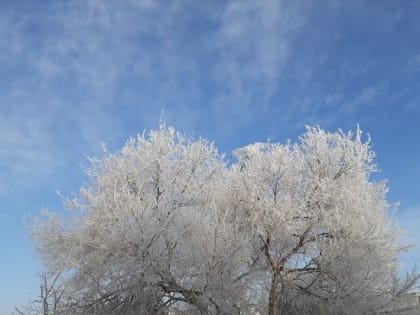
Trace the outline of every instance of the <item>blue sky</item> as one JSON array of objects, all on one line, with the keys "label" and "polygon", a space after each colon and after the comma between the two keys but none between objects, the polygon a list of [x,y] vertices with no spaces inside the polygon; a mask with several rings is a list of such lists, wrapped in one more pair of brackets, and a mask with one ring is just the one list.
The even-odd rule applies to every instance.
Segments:
[{"label": "blue sky", "polygon": [[[87,179],[81,167],[87,164],[86,156],[99,155],[102,141],[113,151],[118,150],[128,138],[147,128],[157,128],[159,116],[182,132],[214,141],[220,150],[227,153],[238,147],[257,141],[279,141],[294,140],[305,131],[304,125],[319,125],[326,130],[355,129],[357,124],[371,135],[381,173],[375,177],[389,180],[389,202],[401,202],[397,217],[401,226],[409,231],[405,241],[415,244],[420,236],[420,43],[420,1],[262,1],[158,1],[148,0],[130,1],[0,1],[0,246],[3,254],[0,263],[0,314],[10,313],[14,307],[24,304],[37,294],[40,266],[27,233],[25,218],[37,213],[43,208],[60,210],[62,203],[57,191],[66,196],[76,192]],[[420,261],[420,248],[402,257],[404,271]]]}]

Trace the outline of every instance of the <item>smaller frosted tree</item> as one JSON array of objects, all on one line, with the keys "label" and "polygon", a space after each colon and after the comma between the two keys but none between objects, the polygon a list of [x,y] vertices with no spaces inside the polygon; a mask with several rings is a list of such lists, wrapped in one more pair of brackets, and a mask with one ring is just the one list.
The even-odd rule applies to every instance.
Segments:
[{"label": "smaller frosted tree", "polygon": [[295,144],[260,143],[247,146],[236,151],[236,160],[227,164],[212,144],[204,140],[191,140],[163,125],[160,129],[131,140],[116,154],[105,153],[103,159],[93,159],[88,172],[91,182],[81,189],[79,197],[65,202],[69,213],[61,218],[51,213],[35,220],[33,234],[49,276],[60,274],[56,282],[61,288],[57,314],[166,314],[170,311],[179,314],[317,314],[351,314],[408,313],[412,311],[400,305],[398,297],[416,286],[418,276],[414,274],[404,279],[398,278],[398,257],[404,249],[399,242],[399,231],[390,220],[385,183],[371,181],[370,174],[376,170],[369,142],[363,142],[360,130],[355,133],[328,133],[313,127]]},{"label": "smaller frosted tree", "polygon": [[399,241],[399,232],[392,223],[389,216],[391,208],[384,198],[387,190],[384,182],[372,182],[369,175],[376,170],[369,142],[362,142],[362,132],[358,129],[356,133],[328,133],[318,128],[309,128],[298,144],[285,144],[261,143],[250,145],[236,152],[237,164],[233,166],[231,177],[235,214],[245,229],[252,231],[266,263],[262,267],[267,276],[265,287],[268,303],[265,309],[269,315],[294,311],[298,314],[313,314],[317,308],[320,314],[362,314],[396,312],[399,308],[397,296],[406,292],[418,279],[417,274],[410,275],[403,283],[398,278],[398,258],[404,248]]}]

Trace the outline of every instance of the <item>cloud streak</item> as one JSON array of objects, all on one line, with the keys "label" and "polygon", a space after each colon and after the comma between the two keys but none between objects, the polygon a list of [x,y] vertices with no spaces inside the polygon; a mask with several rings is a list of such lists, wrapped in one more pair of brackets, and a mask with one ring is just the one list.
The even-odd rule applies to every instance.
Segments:
[{"label": "cloud streak", "polygon": [[[0,190],[6,192],[6,186],[16,187],[48,175],[58,167],[57,154],[76,148],[85,152],[102,140],[115,140],[123,134],[125,116],[121,113],[138,110],[138,118],[131,122],[152,128],[161,109],[165,109],[166,116],[180,128],[194,130],[198,120],[207,114],[199,107],[211,94],[209,114],[219,120],[225,113],[249,119],[254,111],[253,104],[269,99],[275,90],[275,85],[289,54],[288,35],[302,24],[299,8],[288,8],[282,3],[257,1],[246,3],[235,1],[222,6],[208,4],[206,13],[197,8],[189,8],[188,1],[166,4],[150,1],[116,3],[111,1],[73,1],[68,3],[54,2],[41,6],[36,17],[25,7],[11,7],[0,19],[0,27],[9,31],[0,41],[3,53],[0,57],[0,68],[13,72],[2,93],[2,132],[0,143],[5,149],[1,155],[3,173],[10,179]],[[199,15],[207,14],[207,23],[214,26],[203,33],[204,38],[201,42],[190,26],[198,21]],[[203,85],[208,83],[219,91],[213,94],[203,93]],[[188,42],[194,38],[200,42]]]},{"label": "cloud streak", "polygon": [[[2,125],[0,141],[6,149],[0,156],[3,169],[11,178],[6,185],[13,186],[45,176],[36,171],[38,165],[49,165],[50,171],[58,167],[57,154],[66,158],[82,152],[90,154],[100,141],[119,142],[144,128],[155,127],[162,108],[168,122],[189,133],[197,131],[225,142],[236,134],[272,117],[276,117],[277,124],[270,119],[267,133],[278,132],[280,127],[298,130],[306,124],[336,125],[337,117],[355,117],[369,105],[385,99],[385,87],[392,87],[392,82],[371,80],[360,85],[349,88],[349,82],[362,78],[365,72],[348,55],[339,60],[332,54],[349,40],[346,27],[337,22],[342,9],[357,13],[362,6],[358,3],[350,8],[334,4],[320,8],[312,2],[262,1],[230,1],[225,3],[203,2],[197,7],[189,1],[166,2],[149,0],[121,2],[91,0],[64,2],[46,2],[34,8],[17,5],[8,6],[0,18],[0,28],[8,31],[0,40],[0,69],[5,75],[0,88]],[[330,19],[323,24],[318,22],[320,11]],[[332,25],[338,25],[332,34],[325,31]],[[383,13],[391,24],[399,22]],[[223,128],[214,127],[223,121]],[[374,68],[372,59],[367,65]],[[14,144],[20,142],[21,150]]]}]

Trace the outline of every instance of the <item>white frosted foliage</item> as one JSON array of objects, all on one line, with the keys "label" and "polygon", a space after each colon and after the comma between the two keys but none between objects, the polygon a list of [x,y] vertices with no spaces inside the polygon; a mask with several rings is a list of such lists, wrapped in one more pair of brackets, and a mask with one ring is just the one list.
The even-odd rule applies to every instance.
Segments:
[{"label": "white frosted foliage", "polygon": [[46,267],[46,274],[56,279],[55,286],[60,293],[56,309],[57,314],[215,314],[370,314],[402,312],[409,315],[414,311],[401,304],[399,296],[409,292],[416,284],[418,276],[414,273],[405,279],[398,278],[398,258],[404,249],[399,240],[400,231],[393,224],[390,205],[386,201],[386,183],[372,181],[370,174],[376,170],[369,141],[362,141],[362,131],[329,133],[319,128],[308,127],[307,132],[294,144],[258,143],[236,150],[234,161],[226,161],[209,141],[189,139],[162,124],[160,129],[129,140],[119,153],[111,154],[105,151],[102,159],[91,159],[92,164],[87,172],[91,181],[81,189],[78,197],[65,203],[69,214],[62,218],[50,213],[35,220],[32,233]]}]

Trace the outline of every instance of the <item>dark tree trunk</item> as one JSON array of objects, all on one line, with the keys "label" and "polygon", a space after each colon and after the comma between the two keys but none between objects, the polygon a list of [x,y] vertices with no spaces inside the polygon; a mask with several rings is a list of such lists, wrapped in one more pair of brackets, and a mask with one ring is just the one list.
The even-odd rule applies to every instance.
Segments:
[{"label": "dark tree trunk", "polygon": [[277,273],[273,273],[271,282],[271,286],[269,294],[268,307],[268,315],[279,315],[277,314],[278,306],[277,308],[278,296],[278,275]]}]

